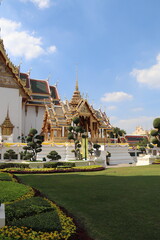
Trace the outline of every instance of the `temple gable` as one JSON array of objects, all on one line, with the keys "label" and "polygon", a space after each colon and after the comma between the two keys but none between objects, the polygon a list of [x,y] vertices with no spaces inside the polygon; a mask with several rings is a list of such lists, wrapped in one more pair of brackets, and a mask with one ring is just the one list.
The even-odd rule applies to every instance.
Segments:
[{"label": "temple gable", "polygon": [[1,55],[0,60],[0,87],[15,88],[19,88],[18,85],[15,80],[14,80],[12,71],[7,67],[5,62],[2,57]]}]

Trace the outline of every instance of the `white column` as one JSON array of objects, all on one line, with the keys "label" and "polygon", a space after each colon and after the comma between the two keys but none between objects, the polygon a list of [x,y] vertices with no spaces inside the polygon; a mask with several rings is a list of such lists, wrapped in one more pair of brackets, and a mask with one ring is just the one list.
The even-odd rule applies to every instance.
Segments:
[{"label": "white column", "polygon": [[64,126],[62,126],[62,137],[64,137]]},{"label": "white column", "polygon": [[3,204],[1,204],[0,209],[0,228],[4,227],[5,225],[5,205]]}]

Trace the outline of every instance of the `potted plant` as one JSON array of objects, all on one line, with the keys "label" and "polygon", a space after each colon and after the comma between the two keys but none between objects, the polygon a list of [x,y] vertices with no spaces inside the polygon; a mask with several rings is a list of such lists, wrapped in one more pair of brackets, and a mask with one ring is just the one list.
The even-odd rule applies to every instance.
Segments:
[{"label": "potted plant", "polygon": [[101,153],[101,150],[98,149],[102,146],[96,143],[93,145],[94,150],[95,148],[94,153],[96,157],[99,157]]}]

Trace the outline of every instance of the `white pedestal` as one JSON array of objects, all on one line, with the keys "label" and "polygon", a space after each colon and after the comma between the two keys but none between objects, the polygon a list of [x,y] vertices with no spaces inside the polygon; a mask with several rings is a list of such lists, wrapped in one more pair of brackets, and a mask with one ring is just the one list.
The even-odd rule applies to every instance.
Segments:
[{"label": "white pedestal", "polygon": [[137,161],[136,166],[140,166],[152,164],[156,158],[155,156],[149,155],[144,155],[146,156],[141,156],[137,157]]},{"label": "white pedestal", "polygon": [[3,204],[1,204],[0,209],[0,228],[4,227],[5,225],[5,205]]}]

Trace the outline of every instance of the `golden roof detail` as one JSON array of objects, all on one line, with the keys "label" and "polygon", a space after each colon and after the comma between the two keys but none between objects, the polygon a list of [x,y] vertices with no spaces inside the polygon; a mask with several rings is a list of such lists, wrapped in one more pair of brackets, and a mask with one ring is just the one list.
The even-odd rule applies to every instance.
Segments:
[{"label": "golden roof detail", "polygon": [[1,126],[3,129],[3,127],[8,128],[12,128],[13,130],[14,126],[11,122],[9,115],[9,111],[7,111],[7,115],[4,121]]}]

